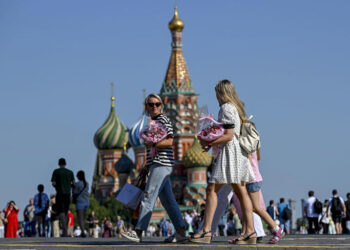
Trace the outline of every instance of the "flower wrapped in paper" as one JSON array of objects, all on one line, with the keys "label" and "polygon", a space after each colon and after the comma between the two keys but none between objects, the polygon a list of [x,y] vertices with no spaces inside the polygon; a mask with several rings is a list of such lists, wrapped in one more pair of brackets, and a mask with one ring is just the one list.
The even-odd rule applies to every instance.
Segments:
[{"label": "flower wrapped in paper", "polygon": [[222,136],[224,133],[223,123],[221,123],[215,120],[211,114],[210,115],[200,118],[197,124],[197,129],[196,127],[197,135],[201,140],[203,140],[209,142],[213,141]]},{"label": "flower wrapped in paper", "polygon": [[[147,144],[153,144],[157,143],[161,141],[167,137],[167,131],[164,124],[158,123],[154,120],[151,120],[146,128],[142,130],[140,134],[140,138],[144,140]],[[152,148],[152,158],[153,158],[156,152],[156,150],[153,146]]]}]

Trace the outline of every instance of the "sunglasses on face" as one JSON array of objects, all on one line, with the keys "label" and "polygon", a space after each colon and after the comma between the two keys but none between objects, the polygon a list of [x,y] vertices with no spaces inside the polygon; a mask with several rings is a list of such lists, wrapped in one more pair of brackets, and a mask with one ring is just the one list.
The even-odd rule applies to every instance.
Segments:
[{"label": "sunglasses on face", "polygon": [[156,107],[154,106],[158,107],[161,106],[161,103],[159,102],[155,102],[157,103],[148,103],[148,106],[151,107]]}]

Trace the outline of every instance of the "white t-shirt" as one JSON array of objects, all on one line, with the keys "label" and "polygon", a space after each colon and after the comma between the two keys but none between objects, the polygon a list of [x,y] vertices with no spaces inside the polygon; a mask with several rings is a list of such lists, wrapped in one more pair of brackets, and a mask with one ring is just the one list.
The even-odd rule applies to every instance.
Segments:
[{"label": "white t-shirt", "polygon": [[307,210],[307,217],[316,217],[320,216],[316,213],[315,214],[314,208],[314,204],[316,200],[316,198],[314,197],[310,197],[304,202],[304,206]]}]

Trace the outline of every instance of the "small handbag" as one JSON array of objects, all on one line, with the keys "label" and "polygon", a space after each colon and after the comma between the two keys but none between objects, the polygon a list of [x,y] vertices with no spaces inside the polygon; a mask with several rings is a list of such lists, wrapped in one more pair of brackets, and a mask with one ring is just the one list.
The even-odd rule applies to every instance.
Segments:
[{"label": "small handbag", "polygon": [[142,196],[143,195],[147,180],[148,175],[148,171],[147,170],[145,171],[141,171],[141,172],[138,178],[136,185],[134,185],[127,183],[125,184],[115,199],[122,203],[126,206],[134,210],[136,210],[141,202]]}]

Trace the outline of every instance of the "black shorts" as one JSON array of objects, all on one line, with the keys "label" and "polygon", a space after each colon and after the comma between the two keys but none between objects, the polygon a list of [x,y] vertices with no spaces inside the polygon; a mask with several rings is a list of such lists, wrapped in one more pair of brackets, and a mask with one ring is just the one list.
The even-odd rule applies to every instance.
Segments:
[{"label": "black shorts", "polygon": [[332,220],[333,218],[334,223],[341,223],[342,221],[342,215],[332,215]]},{"label": "black shorts", "polygon": [[56,202],[57,214],[63,213],[67,214],[69,209],[70,203],[70,194],[57,194],[56,197]]}]

